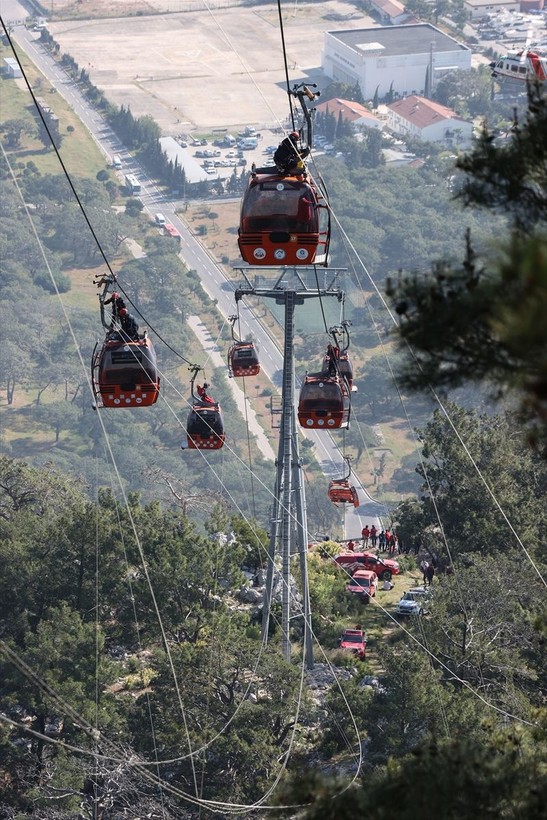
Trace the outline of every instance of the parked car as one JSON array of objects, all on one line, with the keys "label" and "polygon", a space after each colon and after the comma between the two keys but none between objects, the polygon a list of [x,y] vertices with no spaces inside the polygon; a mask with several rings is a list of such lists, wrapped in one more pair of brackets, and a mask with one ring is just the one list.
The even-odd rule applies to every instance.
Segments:
[{"label": "parked car", "polygon": [[350,651],[356,655],[360,659],[365,659],[366,653],[366,646],[367,642],[365,634],[361,629],[345,629],[339,641],[340,649]]},{"label": "parked car", "polygon": [[423,586],[410,589],[403,596],[398,603],[395,609],[395,615],[401,617],[406,617],[416,615],[420,615],[426,613],[425,607],[430,595],[430,591]]},{"label": "parked car", "polygon": [[351,580],[346,586],[346,590],[365,599],[366,604],[371,597],[375,597],[378,587],[378,577],[374,571],[360,569],[354,573]]},{"label": "parked car", "polygon": [[334,559],[339,565],[344,567],[353,574],[355,571],[365,569],[374,571],[379,578],[383,580],[391,580],[392,576],[400,574],[400,566],[396,560],[385,558],[379,558],[375,554],[367,552],[360,553],[352,552],[341,553]]}]

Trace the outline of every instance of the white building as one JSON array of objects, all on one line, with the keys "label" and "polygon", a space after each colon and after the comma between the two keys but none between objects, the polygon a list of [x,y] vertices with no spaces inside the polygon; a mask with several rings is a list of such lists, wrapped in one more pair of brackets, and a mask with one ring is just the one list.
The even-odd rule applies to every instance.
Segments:
[{"label": "white building", "polygon": [[463,149],[469,147],[472,140],[473,126],[472,122],[460,118],[449,108],[420,96],[414,95],[394,102],[386,106],[388,114],[388,127],[394,132],[402,136],[410,136],[425,142],[441,143],[447,146]]},{"label": "white building", "polygon": [[416,24],[326,32],[322,62],[322,69],[326,75],[336,81],[353,85],[358,82],[365,99],[373,99],[377,88],[380,99],[392,92],[397,97],[413,94],[422,94],[445,73],[456,70],[470,70],[472,51],[431,24]]},{"label": "white building", "polygon": [[161,137],[159,140],[162,150],[166,155],[168,159],[174,163],[177,162],[179,167],[183,169],[188,183],[195,183],[209,180],[212,178],[190,154],[178,144],[178,142],[172,137]]},{"label": "white building", "polygon": [[520,12],[520,0],[465,0],[464,6],[468,19],[472,21],[480,20],[490,15],[494,15],[501,11],[507,11]]},{"label": "white building", "polygon": [[22,72],[16,59],[11,57],[4,57],[5,73],[7,77],[14,78],[22,78]]},{"label": "white building", "polygon": [[371,6],[373,13],[374,11],[382,24],[386,24],[397,25],[405,22],[411,15],[406,10],[404,5],[398,0],[371,0]]}]

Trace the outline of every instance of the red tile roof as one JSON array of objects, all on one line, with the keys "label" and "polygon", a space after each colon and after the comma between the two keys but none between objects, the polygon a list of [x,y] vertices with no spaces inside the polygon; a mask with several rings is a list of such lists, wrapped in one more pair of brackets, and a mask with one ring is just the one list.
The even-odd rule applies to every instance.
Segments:
[{"label": "red tile roof", "polygon": [[401,99],[389,104],[387,108],[397,113],[412,124],[421,129],[442,120],[448,120],[461,119],[452,109],[426,98],[416,95],[412,95],[405,98]]},{"label": "red tile roof", "polygon": [[337,117],[341,110],[343,119],[351,122],[362,118],[372,120],[378,120],[378,118],[368,109],[361,104],[356,102],[337,98],[333,98],[316,106],[316,110],[322,113],[327,111]]}]

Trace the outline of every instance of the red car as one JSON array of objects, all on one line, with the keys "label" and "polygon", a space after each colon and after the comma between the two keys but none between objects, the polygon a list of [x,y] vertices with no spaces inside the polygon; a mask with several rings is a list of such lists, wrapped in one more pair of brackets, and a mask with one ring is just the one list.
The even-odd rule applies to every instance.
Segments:
[{"label": "red car", "polygon": [[341,566],[353,574],[355,571],[364,569],[373,571],[381,580],[391,580],[393,575],[398,575],[401,571],[398,562],[392,559],[384,558],[379,558],[375,554],[366,552],[362,553],[349,552],[339,554],[334,560]]},{"label": "red car", "polygon": [[367,604],[371,597],[375,597],[378,587],[378,578],[374,571],[359,569],[353,575],[346,587],[347,591],[357,595],[364,599]]},{"label": "red car", "polygon": [[364,631],[357,629],[345,629],[339,641],[340,649],[344,650],[348,650],[354,653],[361,660],[365,659],[366,653],[366,646],[367,642]]}]

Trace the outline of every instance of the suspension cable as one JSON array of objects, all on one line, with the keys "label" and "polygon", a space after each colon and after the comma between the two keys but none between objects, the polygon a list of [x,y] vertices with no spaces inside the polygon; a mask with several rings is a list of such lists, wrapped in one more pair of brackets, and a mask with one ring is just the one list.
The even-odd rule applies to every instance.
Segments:
[{"label": "suspension cable", "polygon": [[284,32],[283,17],[281,7],[281,0],[277,0],[278,15],[282,47],[283,58],[287,91],[289,102],[291,122],[293,130],[295,129],[295,117],[290,85],[285,39]]}]

